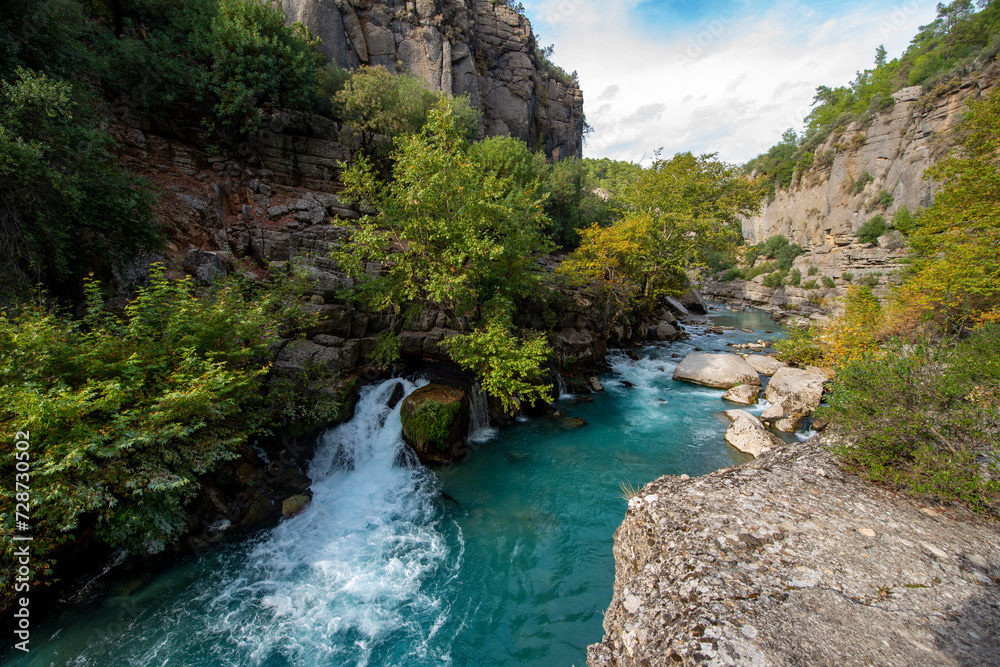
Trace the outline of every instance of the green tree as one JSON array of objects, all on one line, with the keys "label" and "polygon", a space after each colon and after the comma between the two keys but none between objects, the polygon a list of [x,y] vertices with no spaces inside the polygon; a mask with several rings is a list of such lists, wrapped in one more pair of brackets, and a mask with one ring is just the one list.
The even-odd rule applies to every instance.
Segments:
[{"label": "green tree", "polygon": [[319,97],[323,57],[313,48],[318,42],[301,23],[286,24],[283,12],[271,5],[254,0],[219,0],[218,13],[213,20],[210,50],[212,64],[208,78],[208,87],[218,100],[214,107],[214,114],[225,127],[237,130],[243,134],[254,134],[262,126],[262,106],[317,110],[323,107]]},{"label": "green tree", "polygon": [[636,299],[649,309],[659,296],[681,293],[688,285],[687,270],[705,263],[712,252],[731,250],[741,238],[740,216],[750,215],[758,210],[762,187],[738,168],[719,161],[715,155],[696,156],[683,152],[669,160],[659,158],[640,174],[633,188],[623,195],[626,211],[624,217],[607,227],[595,225],[581,232],[582,244],[563,265],[562,271],[573,278],[598,282],[606,299],[614,303],[607,308],[607,328]]},{"label": "green tree", "polygon": [[[543,233],[546,222],[537,180],[525,183],[523,174],[513,167],[530,159],[498,159],[503,150],[471,149],[463,134],[453,100],[443,97],[430,112],[424,132],[401,139],[392,155],[394,180],[385,184],[366,160],[360,160],[343,176],[349,193],[378,212],[359,220],[350,239],[334,254],[348,273],[361,281],[356,295],[369,307],[398,319],[416,304],[431,301],[447,313],[452,326],[466,334],[479,329],[481,335],[456,344],[452,356],[460,364],[466,361],[478,370],[505,368],[507,349],[492,345],[497,327],[509,326],[512,299],[530,290],[535,283],[532,254],[549,248]],[[534,373],[522,366],[506,385],[492,384],[495,397],[511,403],[518,389],[509,383]],[[513,140],[488,144],[511,152],[518,144]],[[371,271],[372,262],[381,269]]]},{"label": "green tree", "polygon": [[87,106],[76,101],[74,88],[69,83],[28,70],[18,69],[15,81],[0,83],[0,287],[4,292],[21,291],[41,281],[63,294],[77,290],[82,275],[109,260],[121,265],[142,248],[155,248],[161,241],[161,233],[152,220],[152,198],[143,182],[119,170],[110,137],[89,118]]},{"label": "green tree", "polygon": [[[428,112],[442,96],[427,89],[425,82],[410,74],[392,74],[384,66],[361,67],[335,96],[334,107],[345,123],[343,138],[348,144],[375,162],[383,170],[389,169],[388,157],[395,140],[419,132],[428,119]],[[478,130],[478,115],[465,98],[458,98],[453,104],[453,114],[458,132],[470,140]]]}]

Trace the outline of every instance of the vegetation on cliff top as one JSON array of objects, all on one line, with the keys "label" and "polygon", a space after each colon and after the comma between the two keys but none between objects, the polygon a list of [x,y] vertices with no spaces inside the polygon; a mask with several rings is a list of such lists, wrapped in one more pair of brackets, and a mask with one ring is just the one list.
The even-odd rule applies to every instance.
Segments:
[{"label": "vegetation on cliff top", "polygon": [[878,47],[874,67],[859,73],[849,85],[832,88],[823,85],[817,89],[813,109],[805,120],[805,129],[800,137],[793,128],[785,132],[780,143],[748,163],[747,168],[764,176],[771,184],[772,190],[789,188],[795,179],[816,163],[832,164],[832,157],[815,153],[829,137],[855,122],[867,123],[876,113],[894,106],[892,94],[907,86],[923,85],[926,91],[945,90],[956,80],[994,60],[1000,51],[1000,0],[953,0],[950,4],[938,4],[938,16],[933,22],[921,28],[902,57],[889,61],[884,47]]}]

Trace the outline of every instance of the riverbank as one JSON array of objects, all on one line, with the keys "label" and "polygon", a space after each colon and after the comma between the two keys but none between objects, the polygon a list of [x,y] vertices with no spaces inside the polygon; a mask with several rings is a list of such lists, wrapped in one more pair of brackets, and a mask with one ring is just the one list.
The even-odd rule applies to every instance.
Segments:
[{"label": "riverbank", "polygon": [[730,665],[995,665],[1000,628],[1000,527],[957,507],[929,506],[890,492],[843,471],[818,436],[807,442],[774,449],[754,461],[697,478],[663,477],[641,489],[631,501],[624,521],[615,534],[616,579],[613,600],[604,619],[605,638],[588,649],[589,667],[683,664]]}]

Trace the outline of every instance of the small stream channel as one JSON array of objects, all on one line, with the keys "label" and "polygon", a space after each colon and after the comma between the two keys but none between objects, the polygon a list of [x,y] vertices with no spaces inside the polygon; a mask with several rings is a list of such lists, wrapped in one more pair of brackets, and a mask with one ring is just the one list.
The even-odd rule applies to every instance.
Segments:
[{"label": "small stream channel", "polygon": [[[602,638],[602,614],[610,601],[614,576],[612,537],[627,508],[618,485],[625,480],[637,488],[663,474],[699,475],[749,459],[722,441],[727,424],[718,412],[738,406],[720,400],[723,392],[672,381],[675,354],[728,349],[726,343],[753,341],[778,328],[765,314],[721,312],[709,316],[712,325],[736,327],[720,337],[693,326],[691,340],[643,349],[637,362],[617,352],[608,358],[613,371],[601,377],[607,390],[586,403],[564,396],[558,406],[568,416],[585,418],[587,426],[570,430],[548,417],[519,422],[492,436],[466,463],[444,470],[399,467],[397,453],[402,441],[398,410],[385,408],[396,380],[364,389],[353,420],[325,433],[312,466],[314,500],[304,513],[270,530],[192,558],[133,586],[125,582],[98,598],[78,605],[33,631],[30,655],[4,655],[4,665],[253,667],[374,666],[584,666],[587,645]],[[341,446],[352,453],[353,465],[334,455]],[[404,382],[407,393],[420,384]]]}]

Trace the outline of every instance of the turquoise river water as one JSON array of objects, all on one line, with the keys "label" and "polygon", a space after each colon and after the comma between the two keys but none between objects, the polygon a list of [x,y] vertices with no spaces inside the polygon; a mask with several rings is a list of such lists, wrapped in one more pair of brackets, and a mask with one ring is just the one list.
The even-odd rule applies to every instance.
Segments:
[{"label": "turquoise river water", "polygon": [[[76,606],[33,631],[29,655],[6,655],[3,663],[20,666],[74,665],[91,667],[148,666],[216,667],[411,666],[584,666],[587,645],[602,639],[602,614],[610,602],[614,575],[612,536],[627,510],[619,485],[625,480],[637,488],[663,474],[702,474],[748,459],[723,441],[726,423],[719,413],[735,406],[720,399],[723,392],[672,381],[673,355],[694,349],[723,350],[726,343],[755,340],[777,326],[764,314],[722,312],[710,316],[712,324],[754,329],[753,334],[733,330],[722,336],[694,332],[691,340],[643,349],[638,362],[616,353],[609,357],[613,371],[602,376],[607,391],[586,404],[564,396],[557,405],[569,416],[583,417],[589,425],[569,431],[547,417],[520,422],[497,433],[478,432],[483,442],[467,462],[447,470],[398,467],[396,454],[401,443],[398,411],[384,407],[395,381],[364,389],[353,421],[326,432],[312,466],[314,500],[303,514],[243,541],[195,556],[153,577],[135,590],[112,592]],[[334,464],[339,446],[353,453],[353,470]],[[405,382],[407,393],[420,384]]]}]

